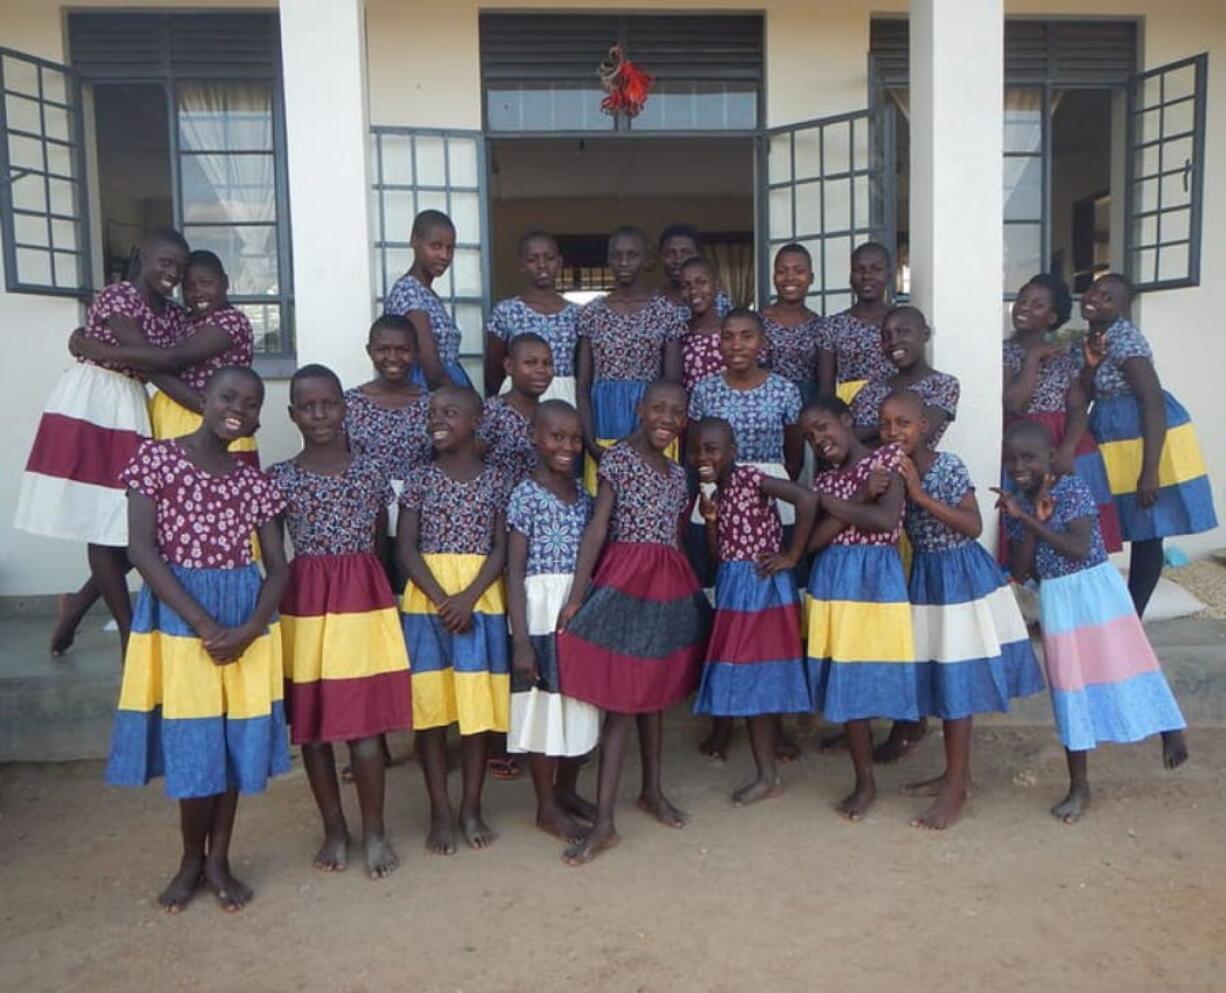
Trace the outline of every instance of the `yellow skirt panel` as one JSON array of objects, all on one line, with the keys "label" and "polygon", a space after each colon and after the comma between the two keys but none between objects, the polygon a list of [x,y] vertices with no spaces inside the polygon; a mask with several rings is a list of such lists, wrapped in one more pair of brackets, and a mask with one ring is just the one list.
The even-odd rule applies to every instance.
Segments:
[{"label": "yellow skirt panel", "polygon": [[868,381],[866,380],[857,380],[853,381],[848,381],[837,384],[836,389],[836,394],[845,404],[850,405],[856,396]]},{"label": "yellow skirt panel", "polygon": [[[1206,475],[1207,469],[1192,425],[1190,421],[1167,430],[1159,465],[1159,485],[1164,487],[1175,485]],[[1101,443],[1099,447],[1106,467],[1110,487],[1113,494],[1135,493],[1143,461],[1143,442],[1140,438]]]},{"label": "yellow skirt panel", "polygon": [[281,614],[281,623],[285,677],[291,681],[305,683],[326,679],[345,679],[366,677],[408,669],[408,662],[399,615],[393,607],[359,614],[336,614],[302,617]]},{"label": "yellow skirt panel", "polygon": [[880,603],[853,601],[817,601],[806,594],[807,655],[814,659],[827,659],[837,662],[889,662],[912,663],[916,661],[910,603]]},{"label": "yellow skirt panel", "polygon": [[415,673],[412,680],[413,724],[415,729],[421,730],[458,723],[461,734],[472,734],[487,731],[505,732],[509,729],[510,675],[479,672],[457,672],[449,668],[422,673]]},{"label": "yellow skirt panel", "polygon": [[[453,595],[469,587],[486,561],[487,556],[474,554],[428,553],[422,556],[435,579],[446,594]],[[481,595],[474,608],[474,613],[495,614],[504,614],[506,609],[503,580],[500,575]],[[410,581],[406,586],[402,600],[402,611],[407,614],[437,614],[437,609],[425,594]]]}]

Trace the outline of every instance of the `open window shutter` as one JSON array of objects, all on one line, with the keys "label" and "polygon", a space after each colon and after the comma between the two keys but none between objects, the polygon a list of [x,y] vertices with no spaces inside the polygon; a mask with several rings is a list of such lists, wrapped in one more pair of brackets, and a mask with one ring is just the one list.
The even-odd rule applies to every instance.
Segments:
[{"label": "open window shutter", "polygon": [[432,208],[446,213],[455,225],[457,237],[452,268],[432,286],[451,311],[462,333],[461,356],[473,381],[480,381],[479,361],[483,355],[484,317],[488,307],[490,261],[485,182],[484,139],[480,131],[375,126],[371,128],[373,179],[372,190],[372,214],[375,225],[373,245],[376,280],[376,310],[381,313],[383,301],[395,281],[410,268],[413,258],[409,237],[413,220],[420,211]]},{"label": "open window shutter", "polygon": [[1207,53],[1137,74],[1130,88],[1128,131],[1128,182],[1126,238],[1127,268],[1137,289],[1157,289],[1197,285],[1199,281],[1204,171]]},{"label": "open window shutter", "polygon": [[851,251],[863,241],[877,241],[893,249],[896,236],[893,219],[893,107],[878,108],[798,123],[768,131],[761,147],[759,170],[764,237],[760,240],[760,298],[763,303],[770,298],[773,255],[781,245],[796,241],[811,253],[815,278],[810,293],[810,307],[821,314],[835,314],[852,303],[848,277]]},{"label": "open window shutter", "polygon": [[82,148],[80,81],[71,68],[8,49],[0,49],[0,227],[2,231],[6,284],[8,291],[77,296],[91,289],[87,201]]}]

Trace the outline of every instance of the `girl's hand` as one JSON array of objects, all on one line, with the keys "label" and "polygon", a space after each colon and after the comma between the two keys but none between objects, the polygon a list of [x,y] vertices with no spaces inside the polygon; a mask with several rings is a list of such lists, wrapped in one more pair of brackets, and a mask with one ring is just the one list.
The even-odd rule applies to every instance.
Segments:
[{"label": "girl's hand", "polygon": [[890,470],[879,468],[873,468],[854,498],[855,502],[862,503],[874,502],[878,499],[888,490],[893,474]]},{"label": "girl's hand", "polygon": [[605,449],[594,442],[585,442],[585,449],[588,456],[595,462],[599,464]]},{"label": "girl's hand", "polygon": [[217,639],[226,629],[221,625],[210,617],[206,617],[203,621],[193,626],[197,635],[206,646],[206,651],[208,642]]},{"label": "girl's hand", "polygon": [[219,633],[203,643],[204,647],[214,662],[220,665],[231,664],[239,660],[247,648],[255,638],[257,633],[246,624],[235,628],[221,628]]},{"label": "girl's hand", "polygon": [[1073,473],[1075,458],[1073,451],[1065,446],[1062,446],[1054,450],[1052,457],[1051,464],[1054,475],[1068,475]]},{"label": "girl's hand", "polygon": [[473,604],[468,597],[462,594],[458,594],[445,598],[438,608],[440,617],[446,629],[453,634],[464,634],[472,628],[472,620]]},{"label": "girl's hand", "polygon": [[1160,482],[1157,470],[1143,469],[1138,479],[1136,493],[1138,505],[1143,508],[1150,508],[1156,504]]},{"label": "girl's hand", "polygon": [[706,524],[711,525],[716,524],[718,520],[718,508],[716,502],[704,492],[700,486],[698,497],[698,508],[700,515]]},{"label": "girl's hand", "polygon": [[536,655],[530,642],[516,640],[513,644],[512,655],[512,669],[522,679],[533,685],[539,681],[539,672]]},{"label": "girl's hand", "polygon": [[756,570],[761,577],[766,578],[790,570],[796,566],[799,561],[797,557],[786,552],[777,553],[761,553],[757,558],[757,565]]},{"label": "girl's hand", "polygon": [[1044,363],[1049,359],[1057,356],[1066,351],[1068,346],[1062,343],[1056,342],[1040,344],[1026,353],[1026,357],[1040,364]]},{"label": "girl's hand", "polygon": [[558,617],[556,627],[557,631],[564,631],[574,617],[580,610],[581,604],[577,603],[568,603],[561,608]]},{"label": "girl's hand", "polygon": [[[915,500],[924,494],[922,483],[914,462],[907,456],[901,460],[898,471],[904,482],[907,496],[913,500]],[[873,472],[885,472],[887,487],[889,473],[882,470],[873,470]]]},{"label": "girl's hand", "polygon": [[1044,523],[1050,519],[1055,509],[1055,503],[1049,492],[1055,477],[1049,472],[1044,479],[1035,500],[1035,516],[1039,522]]},{"label": "girl's hand", "polygon": [[1089,331],[1083,340],[1082,349],[1085,362],[1088,367],[1095,368],[1100,365],[1106,354],[1106,332]]},{"label": "girl's hand", "polygon": [[93,339],[87,337],[83,328],[79,327],[72,332],[68,341],[68,348],[71,355],[76,358],[92,360],[102,360],[105,346]]},{"label": "girl's hand", "polygon": [[990,491],[997,494],[996,509],[1015,519],[1022,519],[1027,515],[1015,496],[1006,492],[998,487],[989,487]]}]

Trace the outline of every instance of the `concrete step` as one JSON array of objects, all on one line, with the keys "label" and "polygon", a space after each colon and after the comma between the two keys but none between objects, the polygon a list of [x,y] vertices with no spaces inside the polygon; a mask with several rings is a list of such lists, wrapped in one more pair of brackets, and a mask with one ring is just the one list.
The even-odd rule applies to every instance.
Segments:
[{"label": "concrete step", "polygon": [[[42,612],[0,613],[0,761],[64,761],[106,758],[111,722],[119,691],[121,669],[117,635],[102,631],[107,615],[97,610],[87,618],[72,650],[60,659],[51,659],[46,648],[52,617]],[[1193,618],[1147,624],[1148,632],[1191,727],[1226,727],[1226,621]],[[1051,712],[1045,693],[1016,703],[1010,714],[985,716],[978,721],[984,725],[1019,726],[1051,726]],[[681,707],[669,720],[701,722]]]}]

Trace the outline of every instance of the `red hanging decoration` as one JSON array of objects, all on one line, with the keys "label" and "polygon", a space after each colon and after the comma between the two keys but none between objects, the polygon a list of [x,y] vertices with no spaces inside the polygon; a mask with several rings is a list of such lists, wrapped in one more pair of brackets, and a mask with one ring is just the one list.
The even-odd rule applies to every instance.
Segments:
[{"label": "red hanging decoration", "polygon": [[607,58],[601,64],[598,71],[602,86],[608,95],[602,100],[601,110],[610,115],[623,114],[631,118],[637,116],[645,104],[655,78],[627,59],[621,45],[614,45],[609,51]]}]

